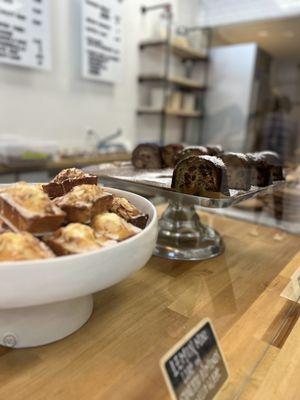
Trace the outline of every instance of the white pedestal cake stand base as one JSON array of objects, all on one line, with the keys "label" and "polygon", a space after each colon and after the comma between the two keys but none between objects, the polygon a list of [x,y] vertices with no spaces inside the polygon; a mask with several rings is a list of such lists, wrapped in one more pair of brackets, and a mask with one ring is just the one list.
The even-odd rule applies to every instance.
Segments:
[{"label": "white pedestal cake stand base", "polygon": [[0,309],[0,344],[7,347],[16,348],[34,347],[51,343],[61,339],[69,335],[77,330],[88,321],[92,313],[93,307],[93,299],[92,295],[86,296],[61,302],[29,307],[12,309]]}]

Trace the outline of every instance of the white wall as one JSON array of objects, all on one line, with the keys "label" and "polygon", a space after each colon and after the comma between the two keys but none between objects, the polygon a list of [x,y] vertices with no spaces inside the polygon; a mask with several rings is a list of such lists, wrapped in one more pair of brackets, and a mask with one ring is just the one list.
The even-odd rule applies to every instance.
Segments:
[{"label": "white wall", "polygon": [[[84,80],[80,76],[80,31],[79,0],[49,0],[52,16],[52,31],[53,69],[49,72],[43,72],[15,67],[0,65],[0,133],[14,133],[26,136],[58,140],[62,144],[78,144],[84,141],[86,127],[92,127],[104,135],[111,133],[121,126],[124,132],[124,139],[132,144],[139,140],[136,134],[136,111],[138,99],[137,75],[139,70],[139,64],[138,43],[142,36],[147,36],[153,29],[153,20],[140,16],[140,5],[157,4],[160,0],[125,0],[123,5],[124,37],[124,72],[120,84],[112,85]],[[196,17],[195,8],[197,4],[197,0],[173,0],[176,21],[190,25],[194,23]]]}]

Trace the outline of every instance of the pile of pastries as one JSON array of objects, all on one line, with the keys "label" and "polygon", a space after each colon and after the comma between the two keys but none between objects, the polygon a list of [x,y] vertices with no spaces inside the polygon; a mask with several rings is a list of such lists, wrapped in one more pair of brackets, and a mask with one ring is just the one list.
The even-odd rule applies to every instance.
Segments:
[{"label": "pile of pastries", "polygon": [[119,242],[138,234],[147,225],[148,217],[126,199],[111,194],[98,184],[98,178],[74,168],[61,171],[50,183],[43,185],[34,185],[24,182],[20,182],[0,189],[0,261],[14,261],[44,259],[60,256],[78,254],[96,250],[109,246],[114,246]]},{"label": "pile of pastries", "polygon": [[152,169],[173,168],[172,187],[173,190],[187,194],[211,197],[230,196],[230,189],[245,191],[249,191],[251,186],[260,187],[264,187],[273,183],[284,179],[283,172],[283,168],[279,157],[277,153],[271,151],[267,151],[252,153],[243,153],[225,152],[220,145],[210,146],[193,146],[185,147],[180,144],[171,144],[164,146],[160,146],[150,143],[144,143],[138,145],[133,152],[132,159],[133,166],[138,169]]}]

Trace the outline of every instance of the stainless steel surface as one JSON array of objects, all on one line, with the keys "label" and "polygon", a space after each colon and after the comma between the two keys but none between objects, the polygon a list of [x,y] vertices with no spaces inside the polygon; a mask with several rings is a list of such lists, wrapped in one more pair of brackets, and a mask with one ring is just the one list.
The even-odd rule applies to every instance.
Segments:
[{"label": "stainless steel surface", "polygon": [[215,257],[221,254],[224,249],[224,245],[221,236],[211,228],[202,224],[198,215],[195,210],[195,206],[214,208],[225,208],[255,196],[259,193],[272,191],[274,187],[284,184],[279,182],[265,188],[252,187],[249,192],[243,192],[235,190],[230,190],[230,196],[219,198],[212,198],[189,195],[176,192],[171,189],[172,169],[155,170],[149,171],[135,169],[130,162],[115,162],[117,163],[103,164],[86,168],[86,172],[100,176],[101,182],[110,186],[134,192],[142,195],[155,196],[161,196],[169,200],[169,205],[159,221],[159,231],[157,245],[153,255],[175,260],[203,260]]}]

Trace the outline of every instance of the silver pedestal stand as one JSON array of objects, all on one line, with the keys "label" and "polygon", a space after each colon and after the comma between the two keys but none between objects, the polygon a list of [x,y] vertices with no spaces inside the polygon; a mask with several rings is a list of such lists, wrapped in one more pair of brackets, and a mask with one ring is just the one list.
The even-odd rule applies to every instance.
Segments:
[{"label": "silver pedestal stand", "polygon": [[180,260],[203,260],[212,258],[218,256],[223,252],[224,248],[223,242],[219,234],[211,228],[202,224],[199,216],[196,212],[195,207],[181,204],[176,202],[170,201],[168,207],[163,214],[159,221],[159,229],[157,245],[154,252],[154,255],[169,259]]},{"label": "silver pedestal stand", "polygon": [[253,187],[247,192],[243,192],[235,190],[230,190],[230,196],[226,196],[218,198],[214,198],[194,196],[176,192],[170,189],[172,176],[172,170],[139,171],[134,168],[130,162],[118,162],[110,164],[106,164],[85,168],[85,171],[99,176],[102,183],[125,190],[134,192],[138,194],[152,196],[160,196],[168,200],[169,204],[159,221],[159,229],[157,245],[154,254],[161,257],[174,260],[206,260],[220,255],[224,249],[224,245],[221,236],[211,228],[202,224],[200,218],[195,209],[195,206],[214,208],[226,208],[245,200],[255,197],[259,193],[271,192],[274,187],[283,185],[282,181],[274,183],[275,184],[263,188]]}]

